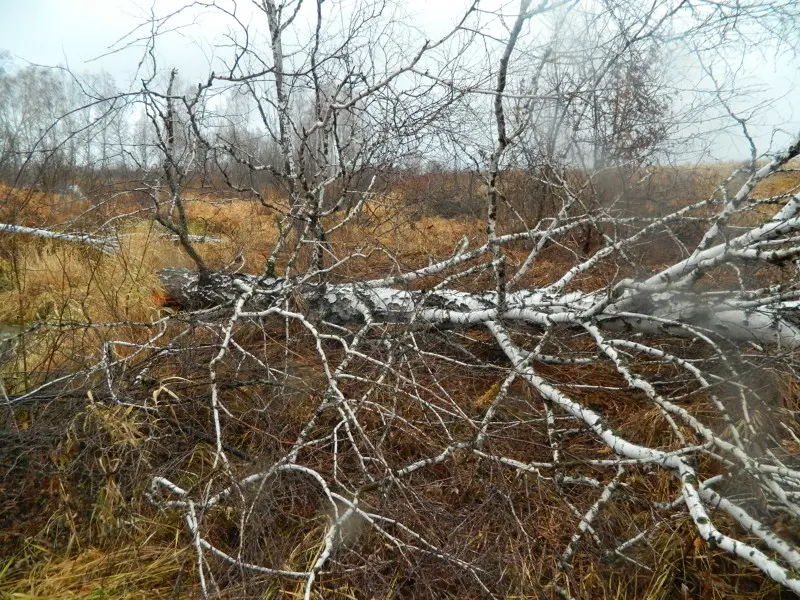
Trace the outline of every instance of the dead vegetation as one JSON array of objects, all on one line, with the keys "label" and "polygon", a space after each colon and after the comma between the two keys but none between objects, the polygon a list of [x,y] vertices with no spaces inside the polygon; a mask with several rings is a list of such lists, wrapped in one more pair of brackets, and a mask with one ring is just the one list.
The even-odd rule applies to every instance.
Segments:
[{"label": "dead vegetation", "polygon": [[[170,319],[155,276],[159,267],[188,263],[175,244],[154,235],[158,228],[144,219],[129,219],[118,230],[123,249],[113,256],[65,244],[5,238],[0,320],[27,328],[12,359],[1,366],[4,394],[19,397],[47,380],[59,382],[1,413],[0,594],[12,599],[191,598],[200,594],[193,543],[179,517],[152,506],[150,480],[157,474],[190,491],[216,480],[214,419],[207,400],[210,363],[219,333],[201,320]],[[413,493],[397,504],[382,486],[364,486],[358,454],[343,447],[333,468],[323,447],[303,449],[304,465],[337,474],[332,490],[360,486],[360,503],[382,517],[383,536],[357,516],[348,521],[329,568],[320,573],[315,593],[324,598],[483,597],[478,575],[503,598],[550,597],[560,583],[587,598],[786,599],[787,591],[702,541],[685,511],[656,509],[680,496],[680,486],[668,473],[645,466],[628,468],[622,493],[566,570],[557,561],[597,493],[574,479],[576,471],[607,486],[607,472],[585,464],[612,453],[583,429],[566,427],[559,433],[569,451],[560,461],[575,468],[565,480],[563,472],[532,469],[529,476],[466,451],[413,475]],[[445,441],[427,406],[467,418],[447,429],[453,435],[490,409],[505,377],[498,350],[488,335],[479,331],[420,331],[386,328],[367,343],[372,360],[391,360],[392,346],[413,344],[427,353],[408,356],[399,371],[389,376],[372,362],[358,359],[348,370],[359,375],[341,383],[347,397],[366,397],[359,422],[367,439],[377,440],[387,462],[402,465],[436,454]],[[279,320],[239,325],[235,331],[236,349],[221,362],[215,375],[229,418],[224,425],[225,450],[233,461],[225,480],[284,454],[317,408],[326,384],[312,337],[302,327]],[[245,562],[301,572],[311,568],[321,553],[331,516],[320,490],[301,473],[287,471],[264,490],[240,489],[232,507],[219,506],[203,513],[204,529],[217,548]],[[334,272],[338,281],[359,280],[389,273],[395,260],[406,270],[424,266],[430,257],[448,257],[463,237],[478,240],[484,226],[477,220],[414,215],[399,192],[371,203],[329,241],[331,257],[361,254]],[[651,447],[670,447],[674,440],[653,404],[633,393],[610,364],[541,365],[536,370],[626,432],[630,440]],[[186,204],[194,232],[222,237],[224,243],[201,248],[209,265],[224,269],[241,250],[246,268],[259,268],[278,233],[276,213],[253,202],[196,200]],[[493,420],[484,454],[532,464],[551,460],[551,443],[545,426],[552,408],[527,386],[516,382]],[[772,452],[800,453],[797,442],[771,426],[771,413],[798,414],[800,399],[794,374],[773,372],[764,364],[762,392],[752,405]],[[238,568],[210,556],[216,575],[213,585],[222,597],[294,598],[301,596],[305,581],[264,575],[239,576]],[[633,366],[684,398],[685,409],[723,428],[706,395],[694,392],[681,370],[642,355]],[[581,248],[550,247],[525,279],[525,286],[551,283]],[[673,259],[679,248],[651,243],[642,247],[638,269],[656,269]],[[579,335],[549,353],[579,358],[593,354],[591,340]],[[687,340],[666,338],[656,345],[699,361],[704,353]],[[629,552],[610,552],[594,540],[635,538],[647,530],[648,538]],[[123,369],[110,390],[101,371],[88,369],[105,353]],[[583,288],[601,287],[618,274],[599,266],[574,283]],[[323,413],[315,426],[321,433],[334,425],[335,415]],[[714,390],[733,403],[736,381]],[[701,461],[696,468],[708,478],[719,463]],[[459,284],[478,289],[485,286],[480,274]],[[509,261],[524,261],[525,249],[510,247]],[[339,362],[342,353],[333,345],[325,350],[328,361]],[[242,512],[247,507],[248,537],[240,540]],[[146,353],[118,342],[148,343]],[[796,190],[795,178],[784,175],[780,184]],[[528,345],[524,328],[515,333],[522,348]],[[395,559],[402,544],[409,544],[404,562]],[[781,531],[780,517],[770,525]]]}]

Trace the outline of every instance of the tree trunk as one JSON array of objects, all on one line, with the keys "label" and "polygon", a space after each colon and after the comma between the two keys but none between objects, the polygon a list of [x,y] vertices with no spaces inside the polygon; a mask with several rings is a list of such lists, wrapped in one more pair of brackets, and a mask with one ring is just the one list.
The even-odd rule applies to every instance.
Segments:
[{"label": "tree trunk", "polygon": [[[798,320],[799,301],[765,301],[761,303],[734,293],[709,296],[701,294],[666,290],[652,295],[646,285],[636,291],[633,281],[617,287],[618,298],[609,302],[607,293],[582,292],[554,293],[545,288],[507,293],[504,309],[498,309],[497,292],[470,293],[456,290],[410,291],[365,282],[348,284],[300,285],[300,294],[312,320],[329,322],[341,325],[362,324],[367,321],[390,323],[417,323],[440,327],[477,326],[493,321],[516,322],[542,327],[559,324],[577,326],[590,322],[609,331],[688,337],[711,333],[735,343],[779,344],[787,349],[800,346],[800,324]],[[244,316],[266,316],[274,312],[280,302],[298,283],[281,278],[267,278],[244,274],[211,273],[204,279],[197,272],[182,268],[167,268],[158,273],[169,301],[185,309],[201,309],[233,305],[238,298],[245,298],[240,314]]]}]

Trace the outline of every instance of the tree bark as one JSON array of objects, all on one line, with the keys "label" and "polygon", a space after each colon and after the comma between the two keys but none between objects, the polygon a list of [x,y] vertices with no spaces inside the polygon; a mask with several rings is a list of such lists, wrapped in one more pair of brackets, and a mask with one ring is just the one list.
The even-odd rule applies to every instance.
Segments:
[{"label": "tree bark", "polygon": [[[120,244],[118,238],[109,236],[105,237],[80,232],[74,233],[66,233],[54,231],[46,228],[34,228],[10,224],[0,224],[0,233],[26,235],[59,241],[82,244],[96,247],[106,254],[116,254],[120,249]],[[222,239],[198,235],[188,235],[187,240],[192,243],[221,243]],[[165,234],[159,237],[166,237],[173,241],[179,241],[179,236],[171,234]]]},{"label": "tree bark", "polygon": [[84,233],[66,233],[58,232],[45,228],[32,228],[18,225],[8,224],[0,224],[0,233],[19,234],[55,240],[85,244],[99,248],[103,252],[109,254],[113,254],[119,251],[119,241],[110,237],[102,237]]},{"label": "tree bark", "polygon": [[[508,293],[503,308],[498,308],[497,293],[493,291],[473,293],[449,289],[430,291],[409,291],[387,286],[374,285],[368,281],[361,283],[310,285],[300,285],[298,289],[311,318],[343,325],[370,322],[427,324],[433,326],[476,326],[497,320],[543,327],[560,324],[577,326],[593,323],[606,330],[656,335],[692,337],[711,333],[734,343],[778,344],[789,349],[800,345],[800,321],[797,317],[800,301],[764,299],[760,302],[735,293],[709,295],[667,290],[651,295],[646,285],[637,290],[635,282],[624,282],[615,288],[619,298],[609,301],[607,292],[583,292],[553,293],[545,289],[531,289]],[[247,298],[242,307],[242,316],[267,316],[297,283],[286,279],[239,274],[212,273],[203,279],[197,272],[183,268],[167,268],[158,273],[169,300],[187,310],[231,306],[244,294]]]}]

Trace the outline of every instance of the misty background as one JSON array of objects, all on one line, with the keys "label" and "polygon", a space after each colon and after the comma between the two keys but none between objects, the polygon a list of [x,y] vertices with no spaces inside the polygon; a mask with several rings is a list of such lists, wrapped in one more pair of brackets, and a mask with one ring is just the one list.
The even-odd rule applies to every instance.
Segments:
[{"label": "misty background", "polygon": [[[190,4],[182,1],[92,0],[3,1],[0,8],[0,72],[10,76],[32,65],[67,68],[71,75],[57,71],[59,77],[91,82],[98,95],[137,89],[142,79],[150,76],[145,46],[152,32],[158,31],[153,56],[157,59],[156,80],[163,82],[171,69],[177,68],[183,92],[206,80],[210,71],[225,70],[227,36],[238,34],[215,10],[196,5],[190,10],[180,10]],[[663,141],[664,154],[654,155],[650,159],[681,163],[747,160],[751,151],[739,122],[732,118],[728,110],[746,124],[761,156],[781,147],[800,129],[800,97],[797,92],[800,75],[800,64],[789,51],[767,44],[725,45],[723,52],[710,52],[699,62],[692,49],[678,40],[665,41],[658,57],[660,85],[673,116],[670,130]],[[422,39],[431,39],[452,27],[463,13],[466,3],[461,0],[434,3],[415,0],[390,8],[395,18],[413,25],[419,36],[405,41],[410,54]],[[468,168],[447,154],[446,144],[421,139],[419,150],[423,163]],[[268,45],[268,35],[249,2],[236,5],[236,18],[256,32],[254,44]],[[491,2],[480,5],[487,15],[496,12],[513,14],[516,3]],[[507,26],[501,19],[485,18],[481,27],[487,37]],[[346,30],[350,4],[325,5],[326,11],[341,11],[341,27]],[[253,109],[238,105],[240,122],[256,126]],[[314,15],[313,5],[306,3],[297,19],[311,27]],[[581,11],[591,13],[591,1],[574,5],[569,19],[579,20]],[[492,136],[491,128],[475,124],[465,136]],[[230,97],[211,99],[209,105],[218,109],[234,103]],[[0,107],[15,100],[0,90]],[[727,109],[721,109],[719,99],[724,97]],[[478,95],[474,102],[489,102]],[[154,25],[154,19],[169,18]],[[533,18],[534,31],[540,23]],[[304,40],[295,40],[299,48]],[[475,57],[477,69],[481,58]]]}]

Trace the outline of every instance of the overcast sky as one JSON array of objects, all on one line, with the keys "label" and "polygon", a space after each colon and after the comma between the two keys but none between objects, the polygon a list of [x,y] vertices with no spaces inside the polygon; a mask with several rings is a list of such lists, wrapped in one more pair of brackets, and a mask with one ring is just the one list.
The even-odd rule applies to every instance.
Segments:
[{"label": "overcast sky", "polygon": [[[7,50],[18,65],[30,62],[45,65],[67,64],[76,72],[104,70],[112,74],[120,87],[126,87],[134,81],[137,63],[141,55],[141,48],[133,48],[105,56],[113,46],[147,19],[153,2],[139,0],[0,0],[0,50]],[[760,149],[765,150],[772,144],[781,143],[800,129],[800,65],[795,61],[754,54],[744,62],[751,75],[741,81],[760,86],[763,92],[747,101],[753,104],[777,98],[770,108],[762,108],[753,119],[754,127]],[[164,64],[177,67],[185,81],[200,81],[207,75],[212,51],[212,41],[224,32],[220,20],[208,15],[187,29],[164,38],[158,45]],[[462,11],[466,0],[405,0],[400,8],[433,35],[454,22]],[[713,159],[732,159],[744,156],[746,147],[737,137],[722,136],[719,140],[718,148]],[[183,0],[156,0],[158,15],[184,4]],[[245,9],[251,4],[248,0],[239,3]],[[783,131],[773,140],[773,129]]]},{"label": "overcast sky", "polygon": [[[187,4],[189,0],[41,0],[0,0],[0,49],[5,49],[22,63],[26,61],[44,65],[67,64],[76,71],[105,69],[121,82],[134,75],[141,48],[105,55],[122,39],[147,20],[154,5],[157,16],[167,14]],[[200,15],[196,22],[181,31],[166,36],[159,42],[160,52],[168,64],[177,66],[187,79],[202,78],[208,73],[208,59],[212,41],[225,33],[225,26],[212,10]],[[400,3],[402,11],[432,35],[448,29],[463,12],[466,0],[405,0]],[[246,16],[253,13],[250,0],[240,0],[239,11]],[[132,40],[149,31],[145,28],[127,39]],[[486,4],[508,4],[499,0],[492,0]]]}]

